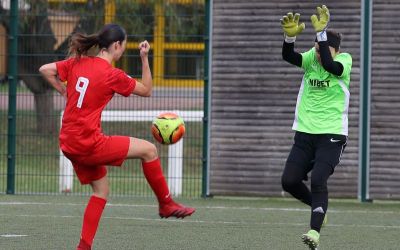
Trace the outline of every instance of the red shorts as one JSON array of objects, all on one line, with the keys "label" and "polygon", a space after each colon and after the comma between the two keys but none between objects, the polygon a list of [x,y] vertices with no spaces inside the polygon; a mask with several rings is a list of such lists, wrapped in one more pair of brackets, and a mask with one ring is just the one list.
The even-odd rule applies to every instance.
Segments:
[{"label": "red shorts", "polygon": [[74,168],[76,174],[81,184],[88,184],[93,181],[98,180],[104,177],[107,173],[106,165],[117,166],[121,166],[126,158],[129,149],[130,141],[130,137],[124,136],[104,136],[104,142],[100,148],[95,148],[90,155],[82,155],[70,154],[67,152],[63,152],[66,157],[71,161]]}]

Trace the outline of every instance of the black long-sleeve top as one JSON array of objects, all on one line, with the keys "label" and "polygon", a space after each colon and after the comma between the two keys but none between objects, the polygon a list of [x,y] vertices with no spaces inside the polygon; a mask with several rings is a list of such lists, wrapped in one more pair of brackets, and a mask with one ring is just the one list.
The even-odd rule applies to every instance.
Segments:
[{"label": "black long-sleeve top", "polygon": [[[318,42],[321,61],[321,63],[324,69],[330,73],[339,76],[341,76],[343,72],[343,66],[340,62],[334,61],[331,55],[329,48],[328,42],[326,41],[320,41],[322,42]],[[284,41],[282,49],[282,56],[284,60],[290,63],[299,67],[301,67],[302,63],[302,55],[299,53],[294,51],[294,42],[292,43],[288,43]]]}]

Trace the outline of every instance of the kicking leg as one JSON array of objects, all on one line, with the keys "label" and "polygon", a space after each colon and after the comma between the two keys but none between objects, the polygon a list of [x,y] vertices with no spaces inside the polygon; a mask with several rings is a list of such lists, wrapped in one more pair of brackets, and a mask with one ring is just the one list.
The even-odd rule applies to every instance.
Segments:
[{"label": "kicking leg", "polygon": [[159,204],[159,213],[160,217],[165,218],[172,217],[183,218],[189,216],[195,212],[195,208],[186,207],[176,203],[172,200],[169,189],[162,171],[161,165],[155,145],[147,141],[135,138],[130,138],[130,145],[128,153],[127,158],[140,158],[142,161],[143,172],[147,181],[154,192],[158,200]]}]

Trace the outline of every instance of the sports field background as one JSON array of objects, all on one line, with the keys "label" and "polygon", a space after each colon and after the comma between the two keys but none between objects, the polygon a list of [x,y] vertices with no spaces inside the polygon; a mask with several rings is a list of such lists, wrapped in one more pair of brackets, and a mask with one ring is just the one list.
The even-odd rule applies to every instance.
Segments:
[{"label": "sports field background", "polygon": [[[197,208],[197,212],[192,216],[185,219],[159,219],[157,212],[156,200],[149,198],[111,198],[105,210],[94,244],[94,249],[100,250],[121,249],[247,249],[288,250],[307,249],[301,242],[300,235],[308,230],[309,208],[292,199],[238,198],[215,197],[211,199],[188,199],[179,201]],[[0,200],[0,250],[14,250],[73,249],[79,239],[82,216],[88,197],[80,196],[13,196],[1,195]],[[320,249],[345,249],[380,250],[399,249],[400,211],[400,202],[378,202],[361,204],[354,200],[331,200],[328,212],[328,225],[322,229]],[[27,235],[18,237],[15,235]]]},{"label": "sports field background", "polygon": [[[205,102],[211,102],[210,116],[214,129],[210,144],[213,155],[211,170],[218,169],[217,162],[228,169],[212,172],[211,194],[246,194],[268,196],[282,195],[279,178],[292,141],[290,133],[298,87],[301,77],[299,70],[286,64],[281,58],[282,34],[278,19],[288,11],[299,11],[307,25],[303,35],[298,37],[296,48],[303,51],[313,45],[314,33],[308,19],[318,3],[326,3],[332,12],[332,27],[345,34],[343,48],[354,56],[354,66],[351,85],[350,133],[349,142],[342,163],[330,180],[330,196],[356,197],[358,184],[358,145],[360,88],[361,2],[373,3],[372,21],[371,96],[371,174],[370,191],[375,203],[360,203],[355,200],[333,200],[329,203],[327,227],[322,230],[320,249],[400,249],[400,201],[377,201],[376,199],[400,199],[399,144],[400,139],[399,64],[400,51],[397,33],[400,5],[400,0],[349,1],[345,0],[285,1],[213,1],[213,12],[207,12],[205,1],[171,1],[185,4],[166,4],[165,14],[150,5],[168,1],[91,1],[41,0],[36,3],[52,2],[53,9],[74,15],[83,12],[81,24],[95,28],[90,21],[97,20],[98,26],[113,19],[128,29],[131,46],[117,65],[136,77],[141,77],[140,62],[135,45],[140,39],[147,39],[155,45],[151,56],[155,88],[153,98],[115,98],[108,108],[112,110],[203,110]],[[264,198],[247,198],[177,199],[185,204],[196,207],[197,211],[193,216],[182,220],[158,218],[156,201],[143,176],[139,160],[131,160],[123,169],[110,169],[112,195],[106,208],[94,244],[95,250],[132,249],[236,249],[291,250],[306,249],[299,237],[309,229],[310,209],[294,199]],[[82,217],[88,198],[91,188],[79,186],[75,177],[73,196],[58,195],[59,167],[59,152],[57,134],[37,132],[34,96],[23,84],[17,88],[16,137],[15,191],[18,195],[4,195],[7,186],[8,124],[9,90],[7,84],[0,84],[0,250],[47,249],[74,249],[79,239]],[[12,67],[20,69],[13,79],[23,78],[26,84],[43,84],[36,68],[58,56],[65,56],[61,50],[54,51],[46,42],[51,34],[45,30],[42,34],[33,33],[28,29],[20,29],[18,35],[21,46],[34,44],[40,45],[37,52],[27,48],[12,53],[18,56],[19,64]],[[187,123],[187,133],[185,137],[183,197],[199,197],[202,193],[203,123]],[[117,133],[152,140],[148,123],[114,122],[103,124],[107,133]],[[19,24],[29,19],[27,27],[38,27],[45,11],[38,9],[20,14]],[[54,109],[47,115],[58,123],[64,100],[54,92],[50,92]],[[86,8],[107,3],[117,2],[117,12],[111,15],[103,5],[88,12]],[[248,141],[250,133],[260,149],[248,154]],[[202,87],[206,80],[212,80],[212,95],[206,95]],[[199,45],[210,37],[212,57]],[[165,147],[158,145],[165,172],[167,156]],[[210,24],[214,32],[208,37],[205,19],[207,13],[211,15]],[[55,37],[60,41],[71,33],[62,27]],[[207,78],[205,62],[211,66],[212,78]],[[62,22],[56,12],[49,12],[49,17]],[[155,51],[170,42],[169,49]],[[165,21],[166,29],[155,29]],[[266,157],[264,153],[270,153],[265,162],[258,160]],[[0,52],[0,58],[6,58],[5,52]],[[4,32],[0,38],[7,39]]]}]

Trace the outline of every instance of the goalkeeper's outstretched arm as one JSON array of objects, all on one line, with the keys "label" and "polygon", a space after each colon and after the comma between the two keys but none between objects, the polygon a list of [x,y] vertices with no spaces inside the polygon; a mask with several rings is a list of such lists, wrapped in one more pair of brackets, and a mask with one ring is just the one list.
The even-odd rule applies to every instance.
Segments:
[{"label": "goalkeeper's outstretched arm", "polygon": [[293,15],[292,11],[286,14],[288,15],[283,16],[281,20],[281,25],[285,36],[285,40],[283,44],[282,52],[282,56],[284,60],[296,66],[301,67],[302,63],[302,55],[294,51],[294,44],[297,35],[298,35],[303,31],[305,27],[304,23],[299,24],[300,15],[298,12]]},{"label": "goalkeeper's outstretched arm", "polygon": [[344,69],[342,64],[340,62],[334,61],[330,52],[328,42],[326,41],[319,41],[318,43],[319,47],[319,51],[321,60],[321,63],[324,69],[330,73],[339,76],[343,75],[342,74]]},{"label": "goalkeeper's outstretched arm", "polygon": [[282,56],[284,60],[290,63],[299,67],[301,67],[302,63],[302,57],[300,53],[294,51],[294,42],[289,43],[285,40],[283,44],[282,51]]},{"label": "goalkeeper's outstretched arm", "polygon": [[[316,42],[318,42],[319,52],[321,60],[321,63],[324,69],[330,73],[339,76],[343,73],[343,66],[341,63],[334,61],[330,52],[328,38],[328,32],[327,30],[330,19],[330,13],[328,8],[324,5],[321,7],[317,7],[316,11],[318,15],[311,15],[311,22],[316,32]],[[339,46],[337,46],[337,50],[335,47],[335,50],[339,51]],[[332,39],[334,35],[330,34]],[[339,39],[339,43],[340,45],[340,37]]]}]

